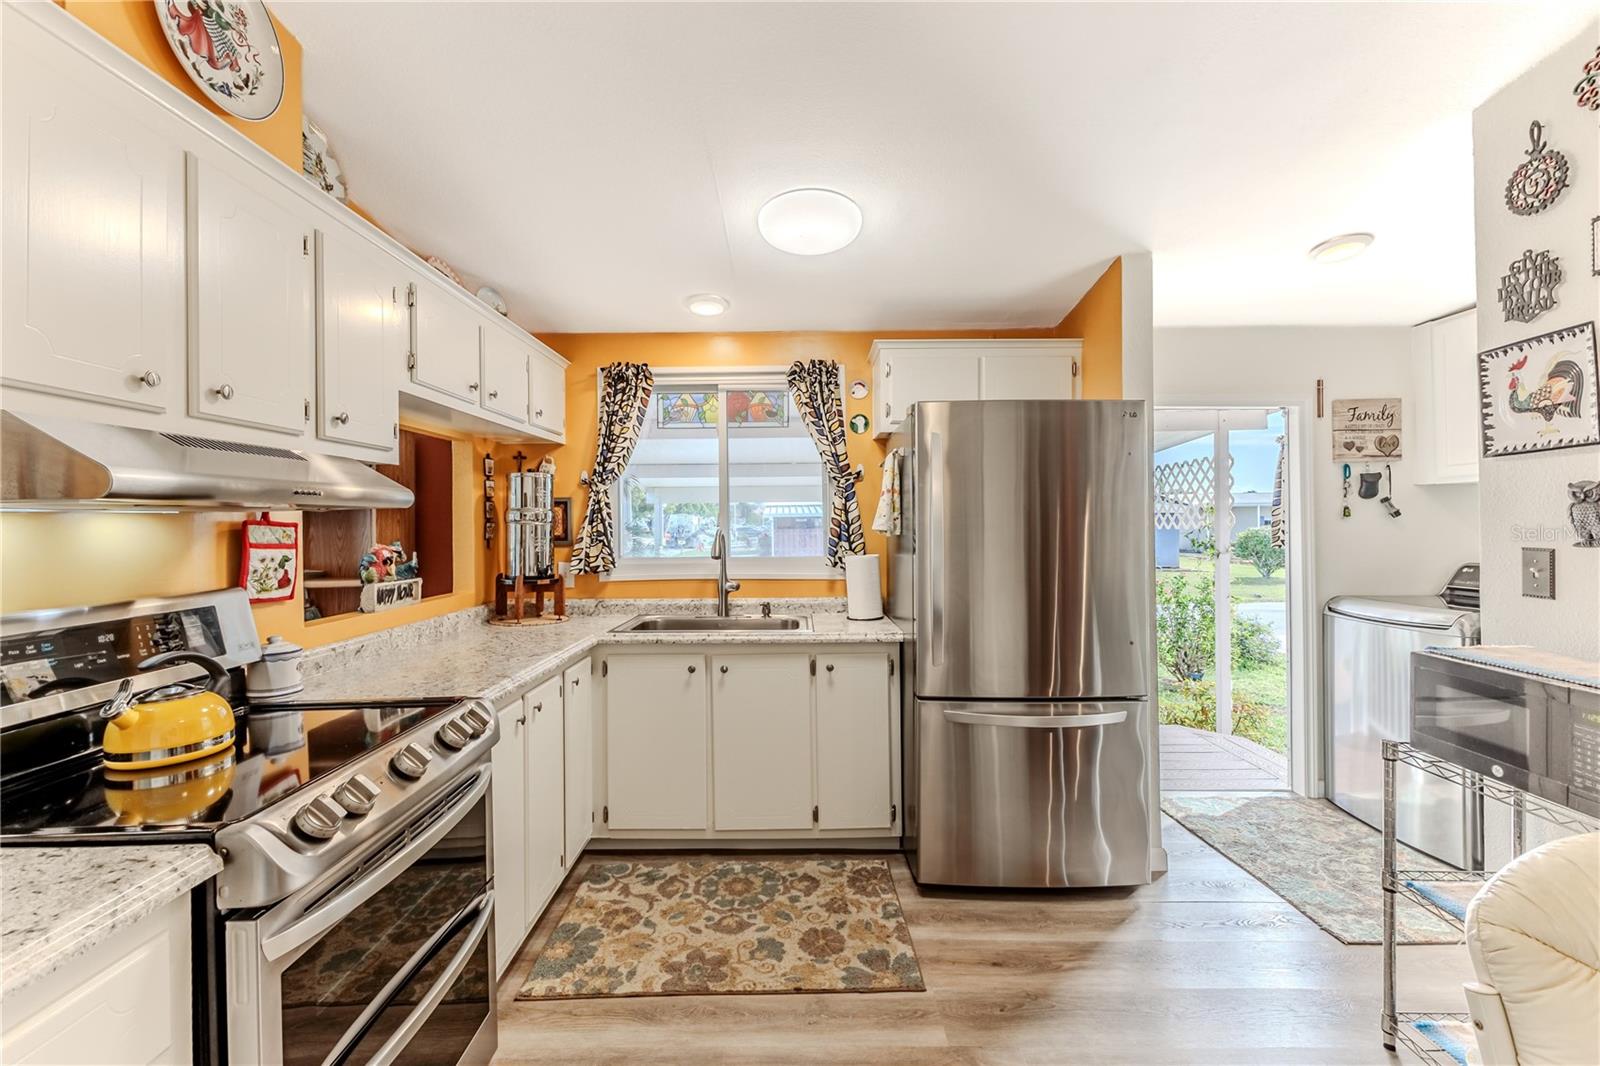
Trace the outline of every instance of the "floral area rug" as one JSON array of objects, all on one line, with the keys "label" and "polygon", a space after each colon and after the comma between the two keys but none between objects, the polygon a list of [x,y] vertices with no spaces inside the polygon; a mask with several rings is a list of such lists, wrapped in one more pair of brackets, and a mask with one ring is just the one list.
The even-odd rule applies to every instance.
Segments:
[{"label": "floral area rug", "polygon": [[517,997],[523,1000],[620,996],[818,992],[924,991],[925,985],[887,862],[880,859],[752,859],[721,857],[674,861],[594,861],[583,871],[573,899],[534,964]]},{"label": "floral area rug", "polygon": [[[1328,802],[1291,795],[1268,796],[1221,792],[1177,792],[1164,795],[1161,809],[1220,853],[1251,874],[1335,938],[1346,944],[1382,943],[1382,834]],[[1396,941],[1401,944],[1446,944],[1461,941],[1461,932],[1404,897],[1396,903]],[[1397,865],[1404,870],[1442,870],[1451,868],[1402,845]]]}]

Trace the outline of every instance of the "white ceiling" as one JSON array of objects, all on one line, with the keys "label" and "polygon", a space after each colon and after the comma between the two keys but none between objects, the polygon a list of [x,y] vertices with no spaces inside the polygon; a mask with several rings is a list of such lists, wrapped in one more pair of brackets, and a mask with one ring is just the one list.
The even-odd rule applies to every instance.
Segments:
[{"label": "white ceiling", "polygon": [[[1153,251],[1157,325],[1409,324],[1473,301],[1471,115],[1473,106],[1593,18],[1589,0],[1519,4],[679,4],[349,3],[280,0],[273,9],[304,44],[304,107],[326,130],[354,197],[411,247],[444,256],[471,280],[496,284],[524,327],[561,331],[885,329],[1053,326],[1119,252]],[[835,187],[859,201],[866,219],[860,239],[835,255],[796,258],[765,246],[753,225],[759,205],[776,192],[807,185]],[[1378,234],[1371,251],[1346,265],[1313,265],[1304,253],[1320,239],[1354,229]],[[696,292],[722,293],[733,305],[720,320],[696,319],[681,304]]]}]

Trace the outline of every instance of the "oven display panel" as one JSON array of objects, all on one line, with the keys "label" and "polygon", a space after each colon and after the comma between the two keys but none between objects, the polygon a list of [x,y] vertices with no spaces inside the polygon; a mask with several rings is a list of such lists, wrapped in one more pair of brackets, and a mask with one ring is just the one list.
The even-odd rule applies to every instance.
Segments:
[{"label": "oven display panel", "polygon": [[7,638],[0,642],[0,696],[6,704],[117,679],[135,672],[137,664],[152,656],[176,650],[192,650],[219,657],[225,651],[215,607],[209,607],[147,615],[117,622],[83,625]]}]

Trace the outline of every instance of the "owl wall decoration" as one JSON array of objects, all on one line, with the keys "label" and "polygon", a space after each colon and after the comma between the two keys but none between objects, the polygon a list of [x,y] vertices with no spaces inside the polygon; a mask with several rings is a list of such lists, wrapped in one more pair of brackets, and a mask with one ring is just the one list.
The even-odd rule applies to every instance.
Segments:
[{"label": "owl wall decoration", "polygon": [[1574,547],[1600,548],[1600,480],[1581,480],[1569,483],[1568,488],[1569,496],[1568,517],[1578,538]]}]

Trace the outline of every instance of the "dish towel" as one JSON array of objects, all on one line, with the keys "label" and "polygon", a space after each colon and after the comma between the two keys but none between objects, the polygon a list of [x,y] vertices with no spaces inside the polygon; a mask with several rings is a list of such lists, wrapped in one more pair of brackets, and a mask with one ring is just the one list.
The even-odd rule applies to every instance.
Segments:
[{"label": "dish towel", "polygon": [[882,481],[879,500],[871,526],[874,531],[894,535],[901,534],[901,493],[900,478],[902,450],[897,448],[889,450],[882,467]]}]

